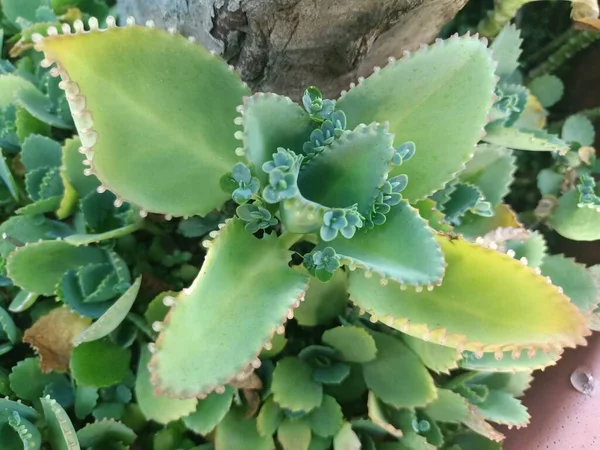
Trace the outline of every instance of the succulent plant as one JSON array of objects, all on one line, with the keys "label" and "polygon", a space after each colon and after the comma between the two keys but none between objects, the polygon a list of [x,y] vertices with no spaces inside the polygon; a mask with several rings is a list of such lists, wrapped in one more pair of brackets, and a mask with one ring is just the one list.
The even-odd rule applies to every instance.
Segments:
[{"label": "succulent plant", "polygon": [[[565,348],[584,343],[590,328],[598,328],[598,273],[560,255],[548,256],[543,236],[525,229],[504,201],[515,170],[514,141],[481,136],[522,136],[528,101],[523,102],[524,87],[510,84],[503,68],[516,66],[519,42],[512,27],[493,44],[497,63],[478,36],[452,37],[377,69],[335,100],[324,98],[316,87],[307,88],[299,104],[273,93],[251,93],[231,67],[187,38],[128,20],[126,27],[117,28],[115,19],[66,20],[68,1],[51,3],[59,26],[14,22],[22,68],[0,75],[2,158],[0,162],[1,195],[0,288],[10,301],[0,300],[0,351],[15,362],[0,373],[0,439],[12,448],[125,449],[134,443],[157,450],[322,449],[500,449],[503,436],[487,422],[524,427],[530,418],[519,398],[529,386],[532,371],[555,364]],[[579,203],[595,202],[592,180],[583,173]],[[564,148],[557,138],[540,134],[540,150]],[[23,352],[18,343],[27,343],[36,354]],[[80,1],[81,11],[97,2]]]},{"label": "succulent plant", "polygon": [[[173,216],[203,215],[222,205],[231,193],[220,189],[223,174],[238,183],[232,198],[238,203],[266,205],[281,222],[280,231],[265,231],[261,240],[246,231],[242,219],[233,218],[203,243],[209,250],[201,273],[191,286],[166,302],[172,307],[163,325],[149,365],[157,391],[183,397],[204,396],[261,365],[256,356],[299,305],[308,287],[307,274],[289,267],[289,248],[307,239],[317,245],[305,256],[309,272],[333,274],[342,265],[350,270],[350,298],[376,318],[417,337],[476,352],[514,351],[571,345],[582,338],[582,320],[567,298],[523,267],[461,238],[453,240],[431,228],[440,225],[422,218],[412,204],[455,180],[471,155],[491,105],[495,65],[482,41],[472,37],[452,38],[382,68],[334,101],[322,98],[316,87],[306,90],[303,108],[276,94],[249,94],[242,82],[225,64],[186,39],[148,27],[109,28],[101,34],[93,20],[88,31],[77,23],[74,35],[66,26],[61,35],[51,27],[46,38],[35,34],[36,48],[44,52],[43,66],[55,65],[54,74],[61,75],[90,169],[107,189],[142,211]],[[523,326],[491,333],[492,323],[486,325],[484,336],[461,314],[453,321],[451,302],[474,298],[470,309],[486,315],[495,304],[509,311],[504,291],[531,292],[526,306],[516,298]],[[528,323],[547,309],[560,314],[560,324],[553,320],[533,331]],[[469,266],[485,260],[489,276],[484,280],[469,280]],[[152,89],[131,81],[138,78],[136,59],[143,61]],[[218,87],[220,94],[208,109],[199,103]],[[498,204],[506,185],[488,187]],[[187,72],[165,74],[168,65],[185,66]],[[435,122],[436,134],[425,131],[425,125],[444,115],[446,120]],[[9,274],[22,250],[18,250],[6,262]],[[195,359],[182,350],[181,341],[197,350]],[[176,134],[163,132],[174,121],[179,123]],[[499,152],[483,146],[476,154]],[[472,202],[467,188],[460,201]],[[101,93],[109,90],[123,94],[109,97]],[[444,98],[428,94],[444,89]],[[522,111],[517,100],[510,112]],[[170,65],[158,49],[169,54]],[[235,138],[243,142],[235,152]],[[482,210],[477,200],[471,209]]]}]

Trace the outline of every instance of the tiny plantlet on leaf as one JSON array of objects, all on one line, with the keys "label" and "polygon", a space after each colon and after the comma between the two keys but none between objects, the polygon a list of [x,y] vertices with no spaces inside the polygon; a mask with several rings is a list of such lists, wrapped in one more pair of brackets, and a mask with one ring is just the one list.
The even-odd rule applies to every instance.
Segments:
[{"label": "tiny plantlet on leaf", "polygon": [[[554,365],[566,347],[580,346],[598,321],[598,273],[560,255],[547,255],[543,235],[525,229],[504,201],[516,168],[512,149],[553,152],[558,159],[586,129],[570,123],[560,138],[546,133],[535,95],[513,80],[522,43],[515,27],[505,27],[488,51],[487,40],[468,35],[441,40],[374,71],[335,99],[325,98],[317,87],[308,85],[298,102],[276,93],[252,93],[231,66],[190,39],[130,20],[121,28],[111,16],[83,20],[57,17],[52,26],[30,23],[38,17],[50,17],[45,5],[23,11],[29,22],[19,21],[18,51],[40,65],[29,78],[13,73],[0,75],[0,90],[13,89],[15,98],[0,104],[0,145],[11,150],[0,158],[0,178],[5,184],[9,219],[0,224],[0,284],[15,294],[5,310],[0,302],[0,354],[11,352],[22,339],[37,354],[20,360],[6,373],[0,371],[0,437],[16,448],[38,449],[47,442],[59,449],[126,449],[140,438],[149,449],[255,450],[437,449],[499,449],[503,436],[487,422],[517,427],[528,425],[529,415],[519,399],[530,384],[532,371]],[[598,202],[593,179],[582,172],[571,196],[591,214]],[[55,131],[74,127],[79,135],[59,143]],[[68,0],[51,2],[55,15],[70,12]],[[6,0],[11,15],[20,4]]]}]

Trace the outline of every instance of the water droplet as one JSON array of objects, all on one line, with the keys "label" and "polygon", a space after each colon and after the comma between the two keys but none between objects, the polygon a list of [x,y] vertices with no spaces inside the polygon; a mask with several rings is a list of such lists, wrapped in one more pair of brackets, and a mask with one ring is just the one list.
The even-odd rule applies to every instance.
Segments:
[{"label": "water droplet", "polygon": [[595,388],[595,381],[592,372],[590,368],[586,366],[580,366],[573,371],[570,378],[571,383],[574,388],[581,393],[589,397],[593,396]]}]

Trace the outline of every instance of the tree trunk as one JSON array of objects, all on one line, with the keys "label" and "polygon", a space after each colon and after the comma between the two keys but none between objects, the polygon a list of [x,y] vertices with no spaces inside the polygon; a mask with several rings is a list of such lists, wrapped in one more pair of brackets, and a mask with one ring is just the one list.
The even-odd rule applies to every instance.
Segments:
[{"label": "tree trunk", "polygon": [[134,16],[138,21],[154,20],[157,26],[168,28],[173,27],[186,36],[193,36],[209,49],[221,54],[229,63],[234,65],[253,90],[286,94],[297,100],[305,86],[316,85],[328,96],[334,98],[359,76],[369,76],[374,66],[384,66],[390,56],[399,58],[404,50],[414,50],[422,43],[429,43],[438,33],[442,25],[450,19],[463,7],[467,0],[119,0],[120,17]]}]

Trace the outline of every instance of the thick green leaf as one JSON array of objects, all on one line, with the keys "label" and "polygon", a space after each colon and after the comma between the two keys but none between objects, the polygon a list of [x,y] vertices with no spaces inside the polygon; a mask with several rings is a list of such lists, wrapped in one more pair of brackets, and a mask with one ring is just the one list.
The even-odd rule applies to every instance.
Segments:
[{"label": "thick green leaf", "polygon": [[346,113],[349,128],[374,121],[390,123],[390,132],[395,135],[395,146],[407,141],[413,141],[416,145],[416,154],[411,160],[391,172],[392,177],[405,172],[409,178],[409,183],[403,194],[412,201],[425,197],[444,186],[462,167],[469,158],[485,124],[487,115],[492,103],[492,95],[495,84],[494,73],[494,63],[484,44],[477,39],[468,37],[455,37],[419,51],[378,71],[338,100],[337,107]]},{"label": "thick green leaf", "polygon": [[68,415],[62,407],[54,400],[49,397],[41,398],[45,421],[48,427],[49,440],[53,450],[79,450],[80,447],[75,430],[70,420]]},{"label": "thick green leaf", "polygon": [[450,370],[458,368],[458,363],[462,358],[461,354],[455,349],[426,341],[409,335],[403,335],[402,338],[405,344],[409,346],[412,351],[418,355],[424,365],[434,372],[438,372],[449,373]]},{"label": "thick green leaf", "polygon": [[54,294],[56,287],[65,273],[72,269],[78,269],[83,266],[89,264],[107,262],[107,254],[104,250],[93,247],[75,247],[63,241],[57,240],[29,244],[16,250],[10,254],[7,260],[7,273],[16,285],[32,293],[49,296]]},{"label": "thick green leaf", "polygon": [[487,202],[491,203],[492,209],[495,209],[501,202],[504,197],[509,191],[509,187],[513,179],[513,175],[516,169],[515,158],[512,154],[511,150],[501,147],[492,145],[480,144],[477,147],[473,158],[467,162],[466,167],[459,175],[461,181],[472,184],[478,187],[483,194]]},{"label": "thick green leaf", "polygon": [[76,417],[83,420],[96,408],[99,397],[98,389],[93,387],[77,386],[75,392],[74,408]]},{"label": "thick green leaf", "polygon": [[271,436],[262,436],[258,433],[255,418],[245,418],[244,411],[240,408],[233,408],[217,426],[215,444],[219,450],[239,450],[245,448],[255,450],[275,450],[275,445]]},{"label": "thick green leaf", "polygon": [[351,239],[339,237],[330,242],[320,244],[319,248],[331,246],[347,265],[361,268],[381,274],[384,278],[394,280],[402,283],[422,285],[440,282],[444,272],[444,260],[438,243],[435,242],[433,230],[428,226],[427,222],[420,217],[417,210],[413,208],[405,201],[390,209],[385,223],[365,232],[359,232]]},{"label": "thick green leaf", "polygon": [[364,363],[372,360],[375,358],[377,351],[373,337],[363,328],[354,326],[339,326],[325,331],[322,336],[322,342],[338,350],[342,359],[348,362]]},{"label": "thick green leaf", "polygon": [[45,167],[43,168],[39,168],[29,172],[26,174],[25,183],[28,195],[35,202],[53,197],[61,197],[64,191],[64,187],[60,175],[60,171],[58,167],[53,167],[51,168]]},{"label": "thick green leaf", "polygon": [[462,217],[469,212],[474,211],[479,202],[485,200],[482,192],[477,186],[466,183],[459,183],[449,186],[449,201],[444,202],[442,210],[446,217],[445,220],[450,223],[459,224],[462,222]]},{"label": "thick green leaf", "polygon": [[[237,107],[249,90],[243,86],[237,74],[229,70],[226,64],[199,45],[194,45],[181,36],[172,36],[162,30],[138,27],[128,27],[84,34],[46,38],[36,46],[50,61],[57,61],[61,68],[67,94],[71,94],[70,107],[75,114],[75,122],[84,146],[93,150],[93,169],[103,183],[120,197],[149,211],[175,215],[203,215],[220,206],[229,197],[219,188],[219,180],[237,161],[234,151],[236,146],[234,121]],[[139,83],[142,76],[146,83]]]},{"label": "thick green leaf", "polygon": [[12,173],[4,156],[0,149],[0,179],[4,184],[7,188],[14,199],[17,200],[19,199],[19,194],[18,187],[16,183]]},{"label": "thick green leaf", "polygon": [[281,147],[292,150],[297,154],[301,154],[304,142],[308,140],[312,127],[312,122],[309,116],[302,108],[287,97],[269,93],[257,93],[252,96],[244,98],[242,117],[244,129],[244,153],[247,160],[257,169],[256,173],[263,185],[267,179],[266,173],[261,170],[263,164],[271,159],[277,148]]},{"label": "thick green leaf", "polygon": [[[307,277],[288,266],[289,252],[273,235],[265,235],[261,241],[245,231],[242,221],[235,219],[230,221],[211,244],[201,272],[190,288],[178,295],[175,308],[171,310],[165,321],[164,328],[157,342],[157,350],[150,364],[157,385],[160,390],[187,397],[194,397],[211,391],[230,380],[253,364],[262,347],[270,341],[273,334],[293,308],[298,306],[307,286]],[[182,341],[195,348],[194,358],[190,358],[187,348],[180,345]]]},{"label": "thick green leaf", "polygon": [[123,321],[129,312],[138,294],[141,284],[142,279],[140,276],[136,281],[100,318],[74,338],[73,343],[76,346],[82,343],[100,339],[108,335],[116,329]]},{"label": "thick green leaf", "polygon": [[[404,344],[397,338],[377,332],[372,332],[377,348],[377,356],[374,360],[363,365],[363,373],[366,384],[374,393],[379,398],[386,403],[398,408],[405,408],[422,407],[436,398],[436,389],[432,378],[417,356]],[[398,382],[398,374],[402,374],[402,383]]]},{"label": "thick green leaf", "polygon": [[50,99],[41,92],[37,90],[22,89],[16,93],[16,104],[23,108],[33,117],[43,123],[58,128],[69,130],[73,127],[72,121],[66,121],[59,115],[54,112],[54,107]]},{"label": "thick green leaf", "polygon": [[[267,437],[273,435],[277,430],[284,417],[283,411],[271,396],[264,403],[257,417],[257,428],[259,433],[263,436]],[[313,411],[316,413],[317,410]]]},{"label": "thick green leaf", "polygon": [[573,259],[567,258],[561,255],[549,255],[544,258],[540,267],[542,275],[549,277],[554,285],[560,286],[564,292],[579,309],[584,314],[590,313],[596,308],[600,294],[596,285],[595,281],[590,272],[586,269],[584,265],[579,264]]},{"label": "thick green leaf", "polygon": [[482,139],[488,143],[519,150],[540,151],[564,151],[568,150],[568,144],[557,137],[542,130],[531,129],[521,129],[514,127],[506,127],[500,123],[494,123],[486,128],[487,133]]},{"label": "thick green leaf", "polygon": [[[209,434],[219,423],[230,410],[234,394],[234,389],[228,385],[222,394],[214,392],[208,395],[206,398],[199,401],[195,411],[191,414],[183,418],[183,422],[188,428],[197,433],[203,435]],[[190,399],[182,401],[192,401]]]},{"label": "thick green leaf", "polygon": [[330,385],[338,385],[344,381],[350,374],[351,370],[350,365],[342,362],[336,362],[332,364],[327,366],[315,368],[312,375],[314,380],[320,383]]},{"label": "thick green leaf", "polygon": [[302,195],[309,200],[328,207],[349,207],[357,203],[359,212],[364,215],[368,215],[378,190],[386,180],[386,176],[390,169],[390,163],[395,152],[393,145],[393,135],[388,132],[388,128],[378,123],[373,122],[368,126],[360,124],[352,131],[346,131],[322,151],[303,166],[298,176],[298,186]]},{"label": "thick green leaf", "polygon": [[274,400],[282,408],[297,412],[308,412],[320,406],[323,398],[323,389],[321,385],[313,380],[311,367],[304,360],[294,357],[286,357],[278,362],[273,373],[273,378],[271,388],[274,396]]},{"label": "thick green leaf", "polygon": [[136,222],[107,232],[95,234],[77,234],[69,236],[64,240],[68,243],[77,246],[87,245],[113,239],[117,239],[131,234],[139,230],[143,227],[143,221],[140,220]]},{"label": "thick green leaf", "polygon": [[83,198],[96,190],[100,184],[96,177],[86,176],[83,173],[84,168],[83,161],[87,158],[79,150],[81,146],[80,138],[76,137],[66,141],[62,149],[62,169],[65,173],[68,180],[70,182],[80,198]]},{"label": "thick green leaf", "polygon": [[493,53],[493,57],[498,63],[496,69],[496,73],[499,77],[504,78],[509,76],[518,68],[521,51],[520,47],[523,40],[520,35],[520,32],[514,24],[507,24],[494,40],[490,47]]},{"label": "thick green leaf", "polygon": [[341,428],[339,432],[335,436],[333,444],[333,450],[361,450],[361,443],[357,435],[352,429],[351,423],[346,422]]},{"label": "thick green leaf", "polygon": [[43,136],[35,135],[30,135],[25,141],[22,146],[21,160],[26,170],[31,171],[38,169],[52,167],[59,167],[61,164],[62,153],[60,144],[52,139]]},{"label": "thick green leaf", "polygon": [[[4,108],[12,104],[14,101],[15,94],[22,90],[35,90],[34,85],[29,81],[15,74],[2,74],[0,77],[0,108]],[[8,0],[9,1],[15,3],[24,3],[19,0]],[[7,0],[2,0],[4,4]],[[6,11],[4,11],[5,15]]]},{"label": "thick green leaf", "polygon": [[558,196],[561,191],[564,178],[564,175],[555,171],[555,170],[548,168],[540,171],[537,176],[537,186],[543,196],[546,195]]},{"label": "thick green leaf", "polygon": [[151,355],[148,349],[142,347],[138,368],[135,386],[136,399],[141,411],[146,419],[155,421],[162,424],[167,424],[170,422],[175,421],[195,411],[198,401],[197,399],[179,399],[156,395],[150,379],[150,374],[147,366],[150,359]]},{"label": "thick green leaf", "polygon": [[390,283],[384,288],[376,277],[366,279],[360,271],[350,274],[350,295],[352,300],[371,314],[375,320],[379,320],[408,334],[462,350],[496,352],[538,348],[559,349],[582,342],[587,331],[584,318],[562,293],[532,269],[497,251],[481,247],[458,238],[439,236],[437,241],[441,244],[448,265],[442,286],[434,289],[420,292],[416,289],[402,291],[397,283]]},{"label": "thick green leaf", "polygon": [[548,223],[555,231],[566,238],[578,241],[592,241],[600,239],[600,211],[593,208],[585,207],[578,207],[579,197],[579,192],[576,190],[572,190],[560,197],[557,207],[550,218]]},{"label": "thick green leaf", "polygon": [[26,216],[12,216],[7,220],[0,224],[0,238],[5,232],[9,239],[0,239],[0,256],[6,258],[15,248],[15,243],[23,243],[25,244],[35,242],[41,239],[52,239],[70,234],[71,230],[68,225],[57,221],[50,220],[40,215],[30,215]]},{"label": "thick green leaf", "polygon": [[9,306],[9,310],[16,313],[25,311],[33,306],[39,297],[37,294],[31,294],[27,292],[22,290],[15,296]]},{"label": "thick green leaf", "polygon": [[283,448],[283,450],[308,450],[311,439],[311,429],[307,420],[303,419],[294,419],[286,418],[278,428],[277,437]]},{"label": "thick green leaf", "polygon": [[513,258],[519,260],[524,257],[527,261],[527,265],[530,267],[537,267],[541,265],[543,260],[545,257],[547,248],[544,236],[540,233],[536,231],[532,231],[529,238],[525,241],[514,239],[516,240],[510,240],[505,243],[506,251],[511,250],[515,252]]},{"label": "thick green leaf", "polygon": [[464,359],[460,362],[460,367],[471,370],[497,372],[527,372],[533,370],[543,369],[549,366],[553,366],[562,357],[562,352],[556,351],[551,351],[547,353],[539,351],[535,355],[529,355],[526,351],[517,356],[510,353],[512,352],[506,352],[501,355],[502,357],[498,359],[494,353],[485,353],[476,356],[473,352],[463,352]]},{"label": "thick green leaf", "polygon": [[520,401],[509,394],[504,392],[491,390],[483,402],[477,404],[477,409],[486,419],[499,424],[522,427],[526,426],[529,422],[530,416],[525,408]]},{"label": "thick green leaf", "polygon": [[469,409],[468,402],[463,397],[448,389],[437,389],[437,398],[428,404],[423,410],[433,419],[440,422],[455,423],[460,423],[468,417],[469,413]]},{"label": "thick green leaf", "polygon": [[315,409],[308,415],[308,419],[311,428],[314,433],[322,437],[333,437],[338,432],[342,425],[343,417],[342,409],[335,399],[328,395],[324,395],[321,405]]},{"label": "thick green leaf", "polygon": [[40,368],[40,357],[30,357],[19,362],[13,367],[9,376],[10,388],[17,396],[20,399],[29,401],[33,403],[38,401],[43,394],[44,388],[51,383],[65,377],[65,375],[52,372],[50,373],[43,373]]},{"label": "thick green leaf", "polygon": [[354,364],[350,366],[350,371],[339,384],[332,384],[325,387],[325,393],[333,396],[336,400],[342,404],[350,403],[361,397],[367,390],[362,371],[362,365]]},{"label": "thick green leaf", "polygon": [[2,6],[2,11],[6,18],[14,25],[20,28],[20,19],[23,19],[30,23],[36,22],[36,12],[39,7],[43,6],[47,6],[51,3],[47,0],[2,0],[1,4]]},{"label": "thick green leaf", "polygon": [[260,359],[271,359],[273,358],[283,351],[288,341],[284,335],[276,334],[272,338],[270,344],[270,348],[268,346],[262,350],[259,356]]},{"label": "thick green leaf", "polygon": [[509,373],[487,373],[483,372],[475,373],[472,372],[468,375],[475,375],[465,382],[471,385],[487,386],[491,390],[500,391],[509,394],[514,397],[522,397],[531,386],[533,380],[532,371],[523,371],[525,372]]},{"label": "thick green leaf", "polygon": [[376,425],[386,432],[393,436],[398,438],[403,436],[402,430],[391,424],[389,419],[386,415],[382,405],[372,391],[369,391],[367,403],[369,419]]},{"label": "thick green leaf", "polygon": [[0,306],[0,338],[4,339],[8,339],[11,343],[16,344],[18,339],[19,332],[10,314],[5,309]]},{"label": "thick green leaf", "polygon": [[454,227],[455,233],[460,233],[469,238],[473,238],[484,235],[498,228],[523,228],[514,212],[508,205],[502,204],[495,209],[493,217],[483,217],[468,213],[461,218],[461,224]]},{"label": "thick green leaf", "polygon": [[[127,445],[131,445],[137,438],[135,432],[125,425],[110,419],[88,424],[76,432],[82,448],[105,448],[102,446],[108,446],[113,445],[118,442]],[[124,446],[123,449],[128,448]]]},{"label": "thick green leaf", "polygon": [[[23,107],[18,102],[15,106],[15,131],[19,141],[22,143],[31,135],[36,135],[51,136],[51,127],[32,115]],[[38,91],[31,91],[21,90],[18,94],[26,92],[30,92],[40,94]]]},{"label": "thick green leaf", "polygon": [[348,300],[347,286],[348,282],[346,272],[341,270],[337,270],[332,279],[327,282],[321,282],[315,277],[311,277],[305,299],[301,304],[294,312],[294,317],[300,326],[304,326],[311,327],[319,325],[326,325],[344,313]]},{"label": "thick green leaf", "polygon": [[324,438],[313,434],[309,448],[309,450],[330,450],[332,445],[332,438]]},{"label": "thick green leaf", "polygon": [[84,343],[74,348],[71,356],[70,367],[71,373],[78,385],[85,386],[91,386],[99,388],[112,386],[123,381],[128,373],[131,356],[131,350],[123,348],[109,340],[100,340]]},{"label": "thick green leaf", "polygon": [[17,214],[28,215],[36,215],[53,212],[57,211],[61,205],[62,199],[62,195],[56,195],[35,202],[20,208],[16,212]]}]

